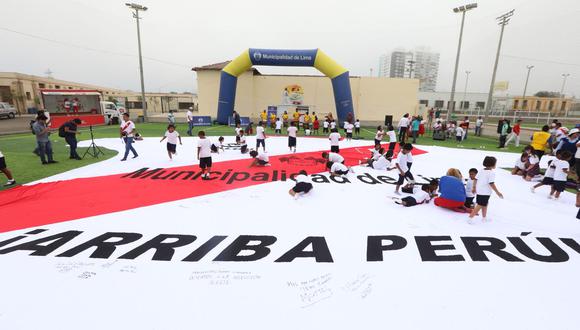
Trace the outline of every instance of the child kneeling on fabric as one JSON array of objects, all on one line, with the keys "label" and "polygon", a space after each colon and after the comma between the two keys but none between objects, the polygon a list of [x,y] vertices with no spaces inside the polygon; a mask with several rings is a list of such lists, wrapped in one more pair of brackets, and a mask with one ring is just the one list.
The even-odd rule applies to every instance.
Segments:
[{"label": "child kneeling on fabric", "polygon": [[297,176],[294,179],[296,182],[295,186],[291,189],[290,188],[289,193],[292,197],[296,198],[302,195],[308,194],[312,189],[313,187],[312,183],[311,183],[307,173],[305,170],[301,170]]},{"label": "child kneeling on fabric", "polygon": [[401,198],[394,198],[395,203],[402,205],[406,207],[409,207],[421,204],[428,203],[431,197],[431,190],[429,185],[421,185],[421,189],[417,189],[412,195]]}]

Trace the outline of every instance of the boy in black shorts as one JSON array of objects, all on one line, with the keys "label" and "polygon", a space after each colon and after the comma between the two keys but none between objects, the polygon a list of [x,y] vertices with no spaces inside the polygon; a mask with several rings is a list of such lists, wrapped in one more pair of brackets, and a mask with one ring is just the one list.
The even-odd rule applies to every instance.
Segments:
[{"label": "boy in black shorts", "polygon": [[217,145],[213,143],[211,145],[211,152],[214,153],[219,153],[220,149],[222,151],[224,151],[223,143],[224,141],[224,137],[222,136],[221,135],[218,139],[218,143]]},{"label": "boy in black shorts", "polygon": [[11,186],[16,184],[16,182],[11,172],[7,167],[5,159],[1,151],[0,152],[0,172],[4,173],[6,176],[8,180],[4,186]]},{"label": "boy in black shorts", "polygon": [[554,177],[551,191],[548,197],[550,199],[552,198],[559,199],[560,195],[565,189],[567,181],[567,177],[570,169],[569,161],[573,155],[567,150],[560,153],[560,157],[557,159],[552,161],[551,166],[554,166]]},{"label": "boy in black shorts", "polygon": [[205,131],[199,131],[198,134],[199,139],[198,144],[198,148],[197,157],[199,161],[199,166],[202,170],[202,174],[201,176],[202,180],[208,180],[212,165],[211,148],[211,141],[205,137]]},{"label": "boy in black shorts", "polygon": [[297,176],[293,179],[296,181],[296,185],[291,189],[290,188],[289,193],[292,197],[296,198],[301,195],[304,195],[308,193],[312,190],[313,186],[309,179],[306,171],[302,170],[301,170]]}]

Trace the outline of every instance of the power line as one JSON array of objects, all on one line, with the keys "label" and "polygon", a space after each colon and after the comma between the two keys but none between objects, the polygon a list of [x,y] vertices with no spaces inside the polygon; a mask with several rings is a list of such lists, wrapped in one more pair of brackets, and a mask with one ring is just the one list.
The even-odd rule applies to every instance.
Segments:
[{"label": "power line", "polygon": [[[0,26],[0,30],[1,30],[28,37],[69,47],[89,51],[101,53],[118,56],[128,57],[132,57],[136,58],[138,55],[112,51],[79,45],[67,42],[47,38],[40,36],[18,31]],[[190,69],[192,66],[171,62],[155,58],[149,57],[144,56],[145,59],[163,64],[186,68]]]},{"label": "power line", "polygon": [[532,61],[548,63],[555,64],[573,66],[580,66],[580,64],[576,63],[570,63],[562,62],[547,60],[532,58],[519,56],[504,54],[500,55],[503,57],[505,57],[517,59],[528,60]]}]

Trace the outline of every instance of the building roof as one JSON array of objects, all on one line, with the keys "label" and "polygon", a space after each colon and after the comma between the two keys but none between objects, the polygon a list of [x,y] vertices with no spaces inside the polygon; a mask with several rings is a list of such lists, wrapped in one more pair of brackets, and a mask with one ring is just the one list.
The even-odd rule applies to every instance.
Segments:
[{"label": "building roof", "polygon": [[[203,66],[197,67],[192,68],[192,71],[220,71],[224,69],[231,61],[224,61],[226,62],[221,62],[207,65]],[[260,75],[261,73],[256,69],[252,67],[251,70],[256,75]]]}]

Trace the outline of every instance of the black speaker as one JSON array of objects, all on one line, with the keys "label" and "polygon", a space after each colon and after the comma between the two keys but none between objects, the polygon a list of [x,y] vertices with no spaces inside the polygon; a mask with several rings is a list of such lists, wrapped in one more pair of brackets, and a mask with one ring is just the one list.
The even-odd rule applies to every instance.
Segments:
[{"label": "black speaker", "polygon": [[391,115],[385,115],[385,120],[384,125],[387,126],[392,125],[393,121],[393,116]]}]

